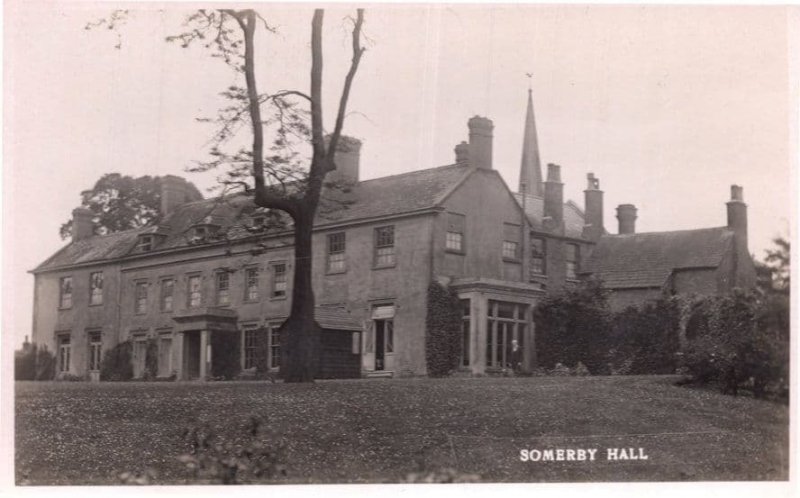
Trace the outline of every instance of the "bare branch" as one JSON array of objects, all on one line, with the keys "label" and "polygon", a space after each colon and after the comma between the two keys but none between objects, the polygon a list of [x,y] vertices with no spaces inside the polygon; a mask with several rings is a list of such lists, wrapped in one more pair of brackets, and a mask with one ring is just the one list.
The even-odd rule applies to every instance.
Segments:
[{"label": "bare branch", "polygon": [[333,160],[344,123],[345,116],[347,111],[347,105],[354,77],[365,49],[361,46],[360,37],[364,20],[363,13],[363,9],[357,9],[357,17],[354,23],[352,35],[352,49],[353,53],[350,68],[346,76],[337,114],[335,127],[331,137],[327,153],[328,158],[327,162],[330,169],[336,168]]}]

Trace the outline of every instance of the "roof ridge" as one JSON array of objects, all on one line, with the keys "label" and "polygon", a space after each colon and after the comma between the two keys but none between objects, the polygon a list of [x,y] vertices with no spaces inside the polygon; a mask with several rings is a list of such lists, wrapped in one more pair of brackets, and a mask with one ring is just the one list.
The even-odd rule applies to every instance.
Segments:
[{"label": "roof ridge", "polygon": [[382,180],[420,173],[435,170],[458,167],[469,167],[469,163],[453,163],[449,164],[411,171],[373,178],[366,180],[362,180],[358,182],[358,185],[379,180]]},{"label": "roof ridge", "polygon": [[691,229],[672,230],[662,231],[638,232],[630,234],[607,234],[603,237],[633,237],[639,235],[663,235],[683,233],[694,232],[727,230],[733,232],[726,226],[719,226],[717,227],[707,227]]}]

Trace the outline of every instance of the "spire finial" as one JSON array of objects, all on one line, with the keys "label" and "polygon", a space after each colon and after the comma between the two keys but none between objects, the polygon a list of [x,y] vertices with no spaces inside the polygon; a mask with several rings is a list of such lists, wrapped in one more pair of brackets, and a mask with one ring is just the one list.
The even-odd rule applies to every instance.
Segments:
[{"label": "spire finial", "polygon": [[525,73],[528,79],[528,89],[529,95],[532,91],[532,80],[533,74],[529,72],[527,72]]}]

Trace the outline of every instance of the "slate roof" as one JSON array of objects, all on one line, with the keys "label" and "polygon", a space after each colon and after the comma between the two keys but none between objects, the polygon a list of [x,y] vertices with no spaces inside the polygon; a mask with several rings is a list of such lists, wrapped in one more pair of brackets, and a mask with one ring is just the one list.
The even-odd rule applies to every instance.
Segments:
[{"label": "slate roof", "polygon": [[[563,212],[564,220],[565,236],[573,238],[581,239],[584,225],[584,213],[577,204],[570,200],[565,203]],[[525,210],[531,224],[534,229],[542,229],[543,225],[542,221],[544,210],[544,201],[543,197],[531,195],[525,195]],[[514,195],[518,203],[522,206],[522,194],[516,192]]]},{"label": "slate roof", "polygon": [[[242,194],[187,203],[180,206],[157,227],[150,226],[103,236],[96,236],[68,244],[36,268],[34,272],[87,263],[112,260],[131,254],[141,234],[158,233],[163,235],[154,251],[192,246],[192,226],[207,223],[219,226],[218,232],[231,241],[255,235],[245,227],[250,224],[249,213],[256,209],[251,200]],[[315,222],[315,226],[397,215],[434,207],[473,170],[467,164],[455,164],[362,181],[344,189],[325,188]],[[272,230],[266,234],[285,232],[285,227]],[[289,222],[288,216],[283,216],[284,221]]]},{"label": "slate roof", "polygon": [[725,254],[733,249],[733,232],[726,227],[619,235],[605,235],[601,237],[585,265],[584,272],[592,274],[601,279],[607,288],[643,288],[662,287],[674,270],[694,268],[716,268],[720,265]]}]

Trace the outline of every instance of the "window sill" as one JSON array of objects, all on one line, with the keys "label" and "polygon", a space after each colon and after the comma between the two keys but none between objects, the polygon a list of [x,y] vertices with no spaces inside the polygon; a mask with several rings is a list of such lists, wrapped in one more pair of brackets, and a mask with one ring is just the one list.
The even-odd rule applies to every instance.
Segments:
[{"label": "window sill", "polygon": [[73,308],[71,307],[57,307],[58,311],[63,311],[70,310]]},{"label": "window sill", "polygon": [[101,303],[91,303],[87,306],[92,307],[102,307],[103,305],[102,301]]},{"label": "window sill", "polygon": [[464,250],[448,249],[446,247],[445,252],[447,253],[457,255],[462,255],[462,256],[466,254]]},{"label": "window sill", "polygon": [[521,260],[516,258],[513,258],[503,257],[503,262],[517,264],[521,264]]},{"label": "window sill", "polygon": [[275,301],[286,300],[287,298],[287,296],[283,295],[285,296],[271,296],[270,299],[271,301]]},{"label": "window sill", "polygon": [[161,311],[160,309],[160,313],[172,313],[173,311],[172,309],[168,310],[166,310],[162,309]]},{"label": "window sill", "polygon": [[345,270],[336,270],[334,271],[330,270],[326,271],[326,275],[339,275],[346,274],[347,272],[346,268]]},{"label": "window sill", "polygon": [[375,265],[371,268],[374,270],[389,269],[394,268],[396,267],[396,263],[389,265]]},{"label": "window sill", "polygon": [[243,304],[252,304],[260,302],[260,299],[245,299],[244,301],[243,299]]}]

